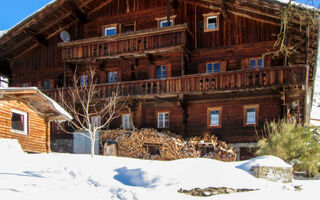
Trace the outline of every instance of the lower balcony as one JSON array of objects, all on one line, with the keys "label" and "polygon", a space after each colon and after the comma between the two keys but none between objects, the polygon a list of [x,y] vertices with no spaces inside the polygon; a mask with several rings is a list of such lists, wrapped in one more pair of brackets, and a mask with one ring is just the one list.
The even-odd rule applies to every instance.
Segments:
[{"label": "lower balcony", "polygon": [[[245,70],[221,72],[208,74],[197,74],[161,79],[154,79],[123,82],[108,84],[98,84],[97,87],[99,88],[100,92],[97,98],[104,98],[110,96],[114,92],[118,90],[121,96],[129,96],[144,97],[161,96],[181,94],[185,94],[212,93],[222,91],[233,91],[247,89],[253,89],[275,87],[279,86],[300,85],[305,85],[307,68],[303,65],[299,66],[281,67],[275,67],[253,70],[251,69]],[[58,94],[57,90],[46,90],[45,93],[52,98],[56,100],[58,99]]]}]

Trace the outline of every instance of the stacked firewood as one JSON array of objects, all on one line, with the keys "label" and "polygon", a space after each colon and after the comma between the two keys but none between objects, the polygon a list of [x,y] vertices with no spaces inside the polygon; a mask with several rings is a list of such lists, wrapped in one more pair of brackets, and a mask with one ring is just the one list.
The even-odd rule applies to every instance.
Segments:
[{"label": "stacked firewood", "polygon": [[[115,141],[117,144],[117,155],[119,156],[148,159],[169,160],[174,160],[184,158],[190,158],[205,157],[225,161],[234,161],[236,157],[235,151],[224,142],[218,140],[214,135],[206,134],[202,137],[195,137],[184,140],[181,136],[169,132],[167,133],[161,133],[153,129],[144,129],[137,131],[130,131],[117,129],[119,130],[108,130],[103,132],[103,141]],[[153,151],[157,150],[159,151],[153,152],[148,151],[148,146],[154,147]]]}]

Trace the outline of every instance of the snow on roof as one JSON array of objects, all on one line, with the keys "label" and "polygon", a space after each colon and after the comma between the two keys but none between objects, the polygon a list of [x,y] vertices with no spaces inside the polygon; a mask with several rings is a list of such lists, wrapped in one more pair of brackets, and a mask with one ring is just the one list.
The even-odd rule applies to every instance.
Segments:
[{"label": "snow on roof", "polygon": [[69,113],[56,102],[52,99],[43,93],[36,87],[11,87],[7,88],[0,88],[0,94],[2,90],[3,91],[9,91],[14,92],[23,91],[27,91],[29,90],[38,92],[38,93],[48,101],[51,103],[55,110],[56,110],[61,114],[67,118],[68,120],[72,120],[73,118]]},{"label": "snow on roof", "polygon": [[270,156],[263,156],[254,158],[247,161],[244,161],[240,166],[239,164],[238,168],[244,170],[248,172],[250,171],[251,167],[256,166],[271,167],[275,167],[288,168],[292,167],[292,166],[288,164],[281,159],[277,157],[269,155]]},{"label": "snow on roof", "polygon": [[9,31],[7,30],[0,30],[0,38]]},{"label": "snow on roof", "polygon": [[[292,5],[300,6],[307,9],[318,9],[314,7],[314,6],[301,3],[298,2],[294,0],[290,2],[292,3]],[[273,1],[278,2],[280,3],[287,4],[291,1],[289,0],[270,0]]]}]

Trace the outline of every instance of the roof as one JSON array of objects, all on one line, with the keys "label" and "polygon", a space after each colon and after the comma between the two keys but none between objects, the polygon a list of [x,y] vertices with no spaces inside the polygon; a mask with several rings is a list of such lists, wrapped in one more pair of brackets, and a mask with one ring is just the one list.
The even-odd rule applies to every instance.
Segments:
[{"label": "roof", "polygon": [[29,87],[25,88],[19,87],[12,87],[10,88],[0,88],[0,100],[4,100],[11,99],[19,100],[23,102],[27,102],[30,107],[36,111],[39,112],[47,117],[48,117],[49,121],[62,121],[71,120],[73,119],[71,115],[63,108],[56,102],[49,97],[42,93],[38,88],[34,87]]}]

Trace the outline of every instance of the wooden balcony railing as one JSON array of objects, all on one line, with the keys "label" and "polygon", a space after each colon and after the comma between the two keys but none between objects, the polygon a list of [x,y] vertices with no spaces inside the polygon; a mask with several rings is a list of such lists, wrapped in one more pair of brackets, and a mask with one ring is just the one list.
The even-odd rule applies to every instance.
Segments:
[{"label": "wooden balcony railing", "polygon": [[[230,90],[237,90],[255,88],[259,88],[289,85],[301,85],[305,84],[306,74],[306,66],[296,66],[292,67],[276,67],[253,70],[246,70],[222,72],[217,73],[188,75],[179,77],[175,77],[163,79],[142,80],[136,81],[124,82],[109,84],[100,84],[96,86],[101,90],[97,98],[104,98],[110,96],[114,92],[118,90],[121,96],[145,96],[179,94],[189,94],[206,93]],[[48,90],[44,92],[52,98],[57,100],[58,96],[57,90]]]},{"label": "wooden balcony railing", "polygon": [[186,24],[182,24],[169,27],[145,30],[134,32],[115,35],[116,36],[90,38],[68,42],[60,43],[57,45],[62,48],[62,61],[77,61],[80,59],[86,59],[93,58],[100,59],[114,57],[119,56],[132,55],[158,51],[162,49],[169,48],[184,46],[188,47],[188,41],[191,41],[186,37],[190,37],[189,30]]}]

